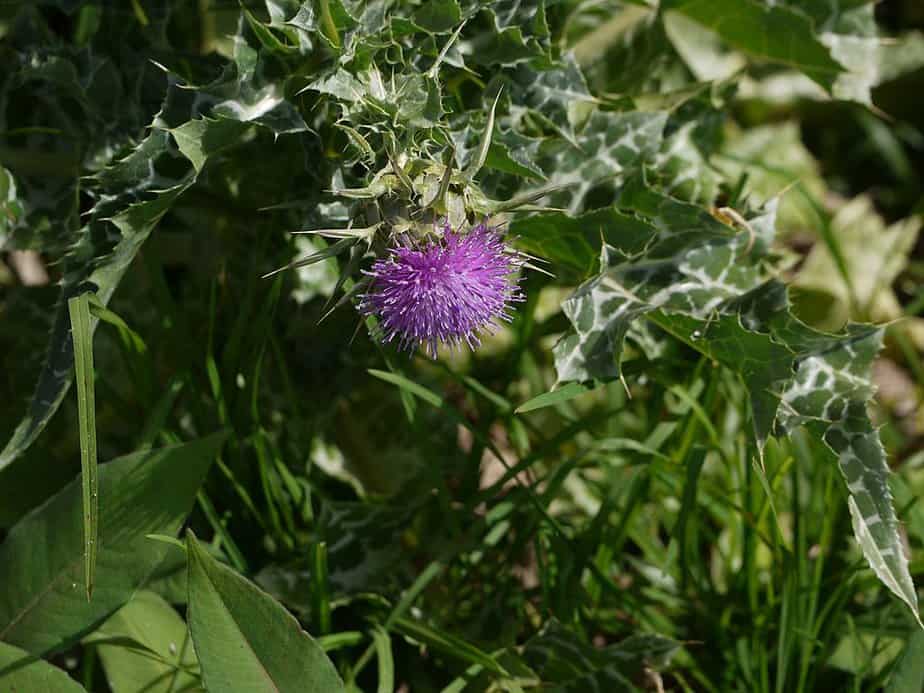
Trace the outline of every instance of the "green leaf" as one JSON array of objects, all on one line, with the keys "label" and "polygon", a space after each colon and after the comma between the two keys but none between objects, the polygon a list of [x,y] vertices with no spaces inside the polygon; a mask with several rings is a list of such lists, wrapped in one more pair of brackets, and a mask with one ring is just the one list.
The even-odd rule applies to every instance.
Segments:
[{"label": "green leaf", "polygon": [[427,0],[414,12],[413,19],[416,25],[429,32],[442,33],[451,31],[461,22],[461,8],[456,0]]},{"label": "green leaf", "polygon": [[[149,693],[167,693],[180,690],[203,690],[199,685],[198,664],[186,625],[178,613],[162,598],[153,592],[139,591],[120,609],[99,627],[85,642],[89,644],[99,641],[96,646],[106,674],[106,679],[114,693],[133,693],[140,690]],[[132,647],[116,644],[120,639],[134,643]]]},{"label": "green leaf", "polygon": [[187,537],[189,602],[188,619],[193,640],[202,669],[203,683],[211,693],[250,691],[335,692],[344,690],[342,681],[321,647],[300,626],[296,619],[277,602],[251,582],[213,559],[190,532]]},{"label": "green leaf", "polygon": [[828,49],[813,33],[811,22],[802,14],[781,6],[766,6],[754,0],[666,0],[662,5],[663,10],[676,10],[714,31],[729,45],[759,59],[797,69],[830,91],[837,76],[845,70],[831,55]]},{"label": "green leaf", "polygon": [[378,693],[391,693],[394,689],[394,663],[391,644],[391,640],[387,632],[380,626],[375,626],[372,631],[372,637],[378,664]]},{"label": "green leaf", "polygon": [[586,385],[582,383],[572,382],[564,385],[550,392],[544,393],[532,398],[515,409],[515,413],[520,414],[557,404],[561,402],[568,401],[577,397],[596,388],[596,385]]},{"label": "green leaf", "polygon": [[447,655],[468,663],[480,665],[487,670],[499,675],[503,675],[507,673],[503,666],[492,656],[471,643],[435,627],[406,617],[395,618],[391,625],[392,629],[412,639],[442,652]]},{"label": "green leaf", "polygon": [[480,7],[492,18],[496,32],[484,32],[473,39],[470,54],[471,59],[483,65],[503,64],[508,65],[535,58],[545,57],[549,50],[549,37],[550,33],[546,18],[544,0],[500,0],[495,2],[485,3],[470,3]]},{"label": "green leaf", "polygon": [[647,232],[623,235],[612,233],[617,246],[604,245],[601,260],[602,273],[581,286],[562,306],[576,332],[565,336],[555,347],[556,365],[560,381],[610,379],[619,377],[619,355],[631,322],[655,309],[682,310],[704,318],[726,301],[732,299],[761,284],[765,277],[759,266],[739,261],[751,243],[749,235],[722,224],[702,209],[653,191],[636,180],[625,186],[620,195],[620,207],[637,215],[647,226]]},{"label": "green leaf", "polygon": [[177,127],[169,130],[182,154],[188,158],[193,165],[197,174],[201,172],[209,156],[238,143],[240,139],[250,126],[245,122],[224,118],[202,118],[189,121]]},{"label": "green leaf", "polygon": [[[917,594],[908,569],[908,565],[887,486],[888,468],[885,461],[885,454],[877,432],[869,425],[869,430],[845,439],[846,444],[837,446],[842,469],[851,495],[848,502],[854,534],[871,568],[884,585],[907,604],[919,625],[924,628],[918,611]],[[870,457],[878,457],[879,469],[868,466]],[[841,434],[841,429],[833,429],[836,433]],[[863,510],[857,503],[863,503]]]},{"label": "green leaf", "polygon": [[[565,207],[572,215],[588,209],[588,195],[596,188],[613,188],[623,181],[640,172],[644,165],[652,160],[660,150],[667,116],[664,112],[635,112],[617,113],[597,111],[591,115],[586,124],[575,136],[577,146],[563,139],[553,137],[540,152],[538,163],[547,176],[549,186],[564,186],[563,190],[549,196],[551,207]],[[611,196],[604,204],[612,202]]]},{"label": "green leaf", "polygon": [[96,565],[99,519],[97,452],[93,355],[93,347],[89,301],[92,294],[86,293],[68,300],[68,305],[74,351],[77,386],[83,514],[84,545],[84,577],[87,600],[91,599]]},{"label": "green leaf", "polygon": [[513,74],[510,86],[510,102],[511,120],[516,126],[528,114],[555,129],[568,141],[575,143],[575,129],[581,126],[592,112],[597,100],[590,92],[580,67],[571,54],[564,56],[553,69],[537,70],[527,65],[519,65]]},{"label": "green leaf", "polygon": [[888,684],[885,689],[885,693],[918,693],[924,689],[924,630],[915,630],[909,639],[902,654],[890,676]]},{"label": "green leaf", "polygon": [[416,396],[435,407],[439,408],[443,406],[443,400],[437,395],[430,390],[398,374],[376,370],[377,369],[369,369],[369,373],[375,377],[395,385],[404,390]]},{"label": "green leaf", "polygon": [[607,207],[576,216],[559,213],[547,213],[516,219],[510,225],[511,235],[516,241],[516,245],[526,251],[551,261],[557,275],[564,280],[582,280],[598,271],[602,244],[619,244],[623,251],[630,254],[641,253],[654,236],[650,225],[613,207]]},{"label": "green leaf", "polygon": [[882,329],[866,325],[849,325],[844,335],[828,335],[809,328],[790,315],[784,286],[773,281],[730,305],[727,314],[703,322],[678,314],[662,317],[657,323],[677,335],[699,333],[691,345],[739,373],[750,390],[756,435],[761,445],[767,429],[784,436],[799,426],[805,426],[831,450],[846,482],[855,534],[868,563],[883,583],[917,615],[917,597],[907,564],[888,485],[888,466],[880,438],[869,417],[866,406],[874,391],[870,378],[872,362],[881,347]]},{"label": "green leaf", "polygon": [[0,642],[0,689],[14,693],[86,693],[84,688],[73,679],[64,671],[12,645]]},{"label": "green leaf", "polygon": [[[89,603],[77,587],[83,573],[81,514],[81,489],[78,480],[71,483],[13,527],[0,549],[0,583],[5,587],[0,595],[0,639],[40,655],[72,644],[127,601],[135,590],[149,578],[167,553],[169,547],[145,538],[150,533],[175,534],[190,510],[198,488],[226,436],[221,433],[183,445],[132,454],[102,465],[99,473],[100,515],[96,581],[93,598]],[[43,550],[34,550],[38,541]]]}]

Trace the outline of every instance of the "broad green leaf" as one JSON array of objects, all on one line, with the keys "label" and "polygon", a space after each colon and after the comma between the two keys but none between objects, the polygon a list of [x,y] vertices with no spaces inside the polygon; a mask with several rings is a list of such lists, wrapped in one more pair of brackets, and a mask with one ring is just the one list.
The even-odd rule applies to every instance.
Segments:
[{"label": "broad green leaf", "polygon": [[[152,592],[142,590],[136,593],[131,600],[104,622],[85,642],[89,644],[99,641],[96,646],[106,674],[106,679],[114,693],[134,693],[139,690],[148,693],[165,693],[182,690],[201,691],[198,673],[198,664],[186,624],[180,616],[163,598]],[[119,640],[134,643],[130,646],[118,644]]]},{"label": "broad green leaf", "polygon": [[915,630],[909,639],[902,654],[890,676],[888,684],[885,689],[886,693],[917,693],[924,689],[924,630]]},{"label": "broad green leaf", "polygon": [[146,534],[176,534],[187,515],[199,488],[226,435],[217,434],[187,444],[127,455],[99,467],[100,515],[96,580],[93,598],[88,602],[84,593],[78,589],[83,573],[80,482],[74,481],[14,526],[0,548],[0,583],[5,587],[0,594],[0,639],[40,655],[70,645],[116,610],[152,575],[170,547],[147,539]]},{"label": "broad green leaf", "polygon": [[[851,495],[848,499],[848,504],[855,536],[872,570],[888,589],[908,605],[919,625],[924,629],[918,610],[917,593],[909,573],[903,545],[898,534],[898,523],[895,517],[890,494],[882,491],[884,484],[886,489],[888,469],[885,463],[885,454],[877,432],[871,428],[865,435],[861,433],[845,444],[841,444],[840,461]],[[879,470],[865,468],[863,461],[858,455],[865,452],[864,447],[877,449],[882,466]],[[857,499],[864,503],[865,508],[861,510]]]},{"label": "broad green leaf", "polygon": [[[169,178],[157,173],[160,162],[171,157],[165,110],[158,115],[150,132],[128,155],[98,173],[96,177],[100,186],[115,193],[104,196],[93,210],[93,219],[70,254],[78,267],[65,278],[61,299],[50,338],[47,356],[27,413],[0,454],[0,471],[5,468],[33,443],[57,410],[69,389],[73,375],[73,356],[66,305],[66,300],[88,289],[95,291],[102,305],[106,306],[129,266],[152,231],[181,195],[194,183],[208,156],[236,143],[249,121],[259,124],[278,134],[304,131],[307,127],[290,102],[284,102],[276,86],[255,86],[256,57],[248,52],[247,44],[237,45],[240,74],[209,86],[216,92],[210,117],[193,120],[170,130],[180,150],[193,165],[193,170],[178,178]],[[112,250],[87,247],[94,226],[112,222],[121,234]],[[147,199],[138,202],[138,193],[148,191]],[[104,255],[103,260],[95,261],[94,255]],[[92,335],[97,323],[93,321],[90,327]]]},{"label": "broad green leaf", "polygon": [[845,479],[856,538],[870,566],[885,585],[917,615],[917,597],[907,564],[888,485],[888,467],[883,447],[866,409],[873,392],[870,374],[872,362],[881,347],[882,329],[866,325],[849,325],[842,336],[817,332],[798,321],[789,313],[784,286],[772,282],[729,306],[727,314],[704,321],[677,314],[661,317],[657,323],[677,335],[697,334],[697,339],[688,343],[740,374],[750,391],[757,438],[762,444],[766,430],[782,436],[803,425],[829,447]]},{"label": "broad green leaf", "polygon": [[678,128],[664,143],[655,163],[656,171],[665,193],[683,200],[710,204],[716,197],[718,191],[720,179],[712,165],[708,155],[701,150],[695,138],[695,122],[689,122]]},{"label": "broad green leaf", "polygon": [[0,641],[0,690],[16,693],[85,693],[85,689],[64,671],[33,655],[12,645]]},{"label": "broad green leaf", "polygon": [[97,445],[95,415],[95,374],[93,364],[93,346],[90,310],[90,293],[85,293],[69,299],[68,304],[76,371],[81,468],[84,543],[84,583],[88,602],[91,598],[96,564],[99,521]]},{"label": "broad green leaf", "polygon": [[845,70],[831,55],[828,49],[813,33],[811,22],[805,15],[781,6],[767,6],[755,0],[666,0],[661,6],[666,10],[676,10],[714,31],[729,45],[756,58],[800,70],[828,90],[832,89],[837,75]]},{"label": "broad green leaf", "polygon": [[190,533],[187,538],[189,598],[188,603],[188,622],[202,670],[203,683],[210,693],[249,691],[335,692],[344,690],[342,681],[321,647],[300,626],[294,617],[281,605],[251,582],[213,559]]}]

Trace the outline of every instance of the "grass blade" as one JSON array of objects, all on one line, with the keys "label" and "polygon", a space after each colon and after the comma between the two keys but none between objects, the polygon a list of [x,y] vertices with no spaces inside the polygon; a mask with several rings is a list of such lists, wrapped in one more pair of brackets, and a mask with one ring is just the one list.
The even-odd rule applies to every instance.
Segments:
[{"label": "grass blade", "polygon": [[598,384],[587,385],[577,382],[570,382],[555,390],[541,394],[528,400],[515,409],[515,413],[520,414],[529,412],[538,409],[550,406],[573,399],[596,388]]},{"label": "grass blade", "polygon": [[394,689],[394,663],[390,638],[387,632],[381,626],[376,626],[372,631],[373,643],[376,651],[378,664],[378,682],[377,693],[391,693]]},{"label": "grass blade", "polygon": [[91,600],[96,565],[99,519],[96,428],[95,423],[95,402],[92,336],[90,321],[90,293],[84,293],[68,300],[68,305],[74,350],[77,392],[83,505],[84,543],[84,572],[87,600]]}]

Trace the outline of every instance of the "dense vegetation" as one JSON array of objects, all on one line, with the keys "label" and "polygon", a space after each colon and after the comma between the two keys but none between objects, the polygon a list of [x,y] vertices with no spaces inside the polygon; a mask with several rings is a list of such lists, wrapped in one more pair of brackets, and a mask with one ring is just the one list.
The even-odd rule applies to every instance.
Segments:
[{"label": "dense vegetation", "polygon": [[[0,3],[0,446],[0,691],[620,691],[920,691],[924,685],[924,643],[916,588],[924,583],[924,334],[920,216],[924,211],[924,11],[915,0],[267,0],[43,0]],[[457,334],[427,313],[389,323],[387,301],[373,299],[399,250],[468,247],[459,268],[484,261],[469,231],[482,223],[502,231],[491,311],[511,314],[477,344],[430,349],[400,329]],[[517,279],[498,279],[507,261]]]}]

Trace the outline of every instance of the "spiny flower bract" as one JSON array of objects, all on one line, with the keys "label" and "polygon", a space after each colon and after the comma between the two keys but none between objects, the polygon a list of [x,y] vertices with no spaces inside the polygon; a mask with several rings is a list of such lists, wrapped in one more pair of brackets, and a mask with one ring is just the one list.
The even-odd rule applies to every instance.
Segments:
[{"label": "spiny flower bract", "polygon": [[410,351],[421,344],[433,358],[440,343],[456,346],[466,342],[472,349],[480,344],[479,334],[485,330],[490,331],[498,320],[510,320],[509,305],[524,298],[514,275],[522,263],[518,255],[505,246],[501,231],[481,223],[467,233],[455,232],[447,226],[441,238],[414,244],[406,242],[390,249],[388,256],[377,260],[367,273],[372,279],[369,290],[362,297],[359,308],[362,313],[376,316],[380,322],[381,337],[384,342],[396,341],[399,347]]}]

